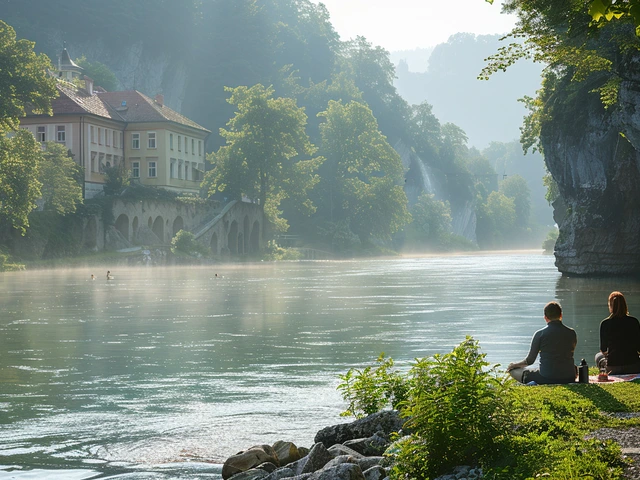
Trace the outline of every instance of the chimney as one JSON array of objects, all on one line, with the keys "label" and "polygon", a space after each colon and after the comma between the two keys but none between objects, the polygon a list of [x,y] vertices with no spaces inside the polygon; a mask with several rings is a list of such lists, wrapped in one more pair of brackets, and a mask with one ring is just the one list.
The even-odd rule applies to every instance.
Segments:
[{"label": "chimney", "polygon": [[164,96],[161,94],[157,94],[155,97],[155,101],[159,106],[163,107],[164,105]]},{"label": "chimney", "polygon": [[93,95],[93,79],[85,75],[84,78],[85,84],[85,88],[89,95]]}]

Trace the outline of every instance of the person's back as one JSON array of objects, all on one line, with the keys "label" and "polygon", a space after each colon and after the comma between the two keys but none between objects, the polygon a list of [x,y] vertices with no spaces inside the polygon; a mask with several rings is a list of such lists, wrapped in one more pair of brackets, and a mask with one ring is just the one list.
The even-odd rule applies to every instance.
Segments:
[{"label": "person's back", "polygon": [[547,326],[537,332],[540,336],[539,352],[540,356],[540,374],[544,377],[553,380],[571,381],[575,379],[575,366],[573,354],[577,343],[577,336],[575,330],[568,327],[559,320],[549,321]]},{"label": "person's back", "polygon": [[[556,302],[549,302],[544,308],[544,319],[548,325],[534,333],[528,355],[523,361],[511,363],[506,370],[517,380],[524,383],[532,381],[539,384],[548,384],[571,383],[575,381],[576,371],[573,355],[577,342],[576,332],[562,323],[562,307]],[[535,361],[539,353],[540,356],[539,368],[532,365]]]},{"label": "person's back", "polygon": [[611,366],[620,366],[630,364],[638,363],[640,360],[638,353],[640,349],[640,324],[636,318],[626,315],[606,318],[601,324],[601,330],[600,334],[601,342],[601,346],[608,352],[607,359],[607,363]]}]

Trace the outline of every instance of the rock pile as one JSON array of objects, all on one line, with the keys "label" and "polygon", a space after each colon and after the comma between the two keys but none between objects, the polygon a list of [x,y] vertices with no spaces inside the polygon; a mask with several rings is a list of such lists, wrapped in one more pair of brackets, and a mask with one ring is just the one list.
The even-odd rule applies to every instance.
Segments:
[{"label": "rock pile", "polygon": [[[383,454],[391,444],[391,433],[401,432],[404,422],[396,411],[383,411],[351,423],[326,427],[316,434],[313,447],[309,449],[297,446],[291,442],[279,441],[272,445],[260,445],[252,447],[228,458],[223,466],[222,473],[223,480],[380,480],[388,478],[389,461]],[[458,467],[451,475],[442,477],[442,480],[478,479],[482,477],[481,470],[468,467]]]}]

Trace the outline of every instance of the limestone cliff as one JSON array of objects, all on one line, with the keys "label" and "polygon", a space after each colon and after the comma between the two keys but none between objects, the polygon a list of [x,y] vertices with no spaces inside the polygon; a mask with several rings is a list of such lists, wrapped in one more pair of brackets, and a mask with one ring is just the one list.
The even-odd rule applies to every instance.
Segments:
[{"label": "limestone cliff", "polygon": [[619,107],[605,110],[597,94],[591,93],[593,86],[583,84],[577,92],[575,87],[557,88],[549,101],[552,105],[548,109],[554,120],[543,125],[541,137],[547,166],[558,186],[561,197],[554,203],[554,217],[560,228],[560,234],[555,247],[556,266],[563,274],[594,275],[631,275],[640,273],[640,149],[640,93],[638,86],[640,68],[637,61],[629,71],[627,78],[621,85]]}]

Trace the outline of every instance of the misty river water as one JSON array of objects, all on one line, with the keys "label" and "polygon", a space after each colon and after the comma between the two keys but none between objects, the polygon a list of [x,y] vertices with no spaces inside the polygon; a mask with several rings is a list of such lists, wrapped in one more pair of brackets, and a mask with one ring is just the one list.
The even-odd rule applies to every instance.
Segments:
[{"label": "misty river water", "polygon": [[599,322],[605,317],[608,292],[618,289],[626,293],[632,314],[640,309],[640,283],[634,280],[566,278],[557,273],[553,258],[533,251],[345,261],[290,262],[188,267],[111,269],[115,278],[107,281],[105,272],[86,268],[0,273],[0,479],[55,479],[124,478],[130,479],[219,478],[220,465],[226,457],[252,445],[287,440],[309,448],[318,429],[348,420],[338,416],[345,405],[336,389],[339,373],[372,363],[382,351],[404,368],[415,358],[449,351],[469,334],[478,340],[489,362],[504,364],[525,357],[532,333],[543,326],[542,306],[555,298],[564,306],[565,322],[578,331],[577,361],[584,356],[591,364],[598,345]]}]

